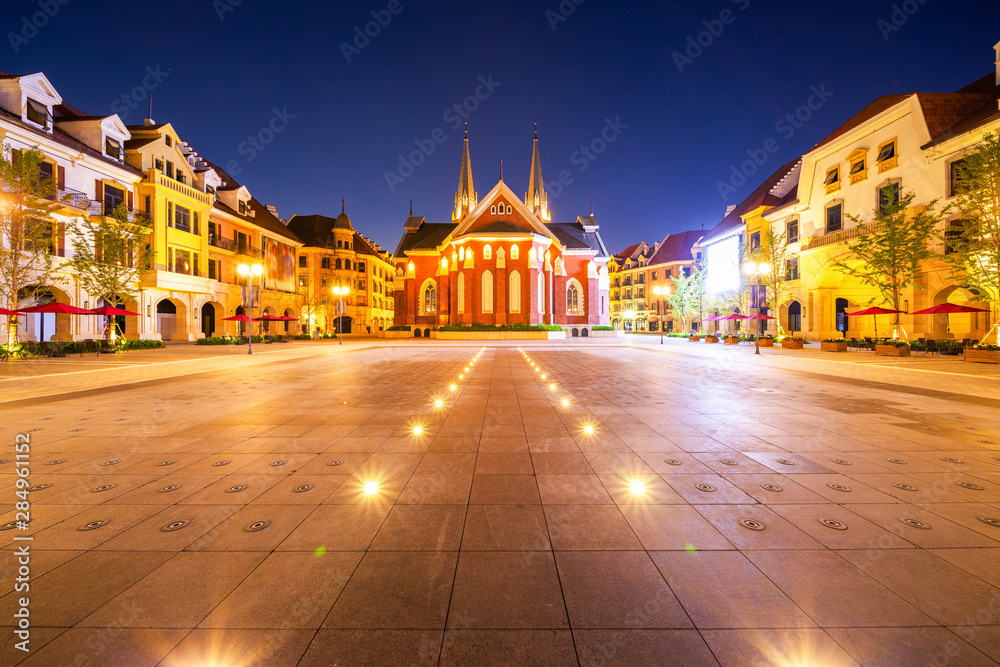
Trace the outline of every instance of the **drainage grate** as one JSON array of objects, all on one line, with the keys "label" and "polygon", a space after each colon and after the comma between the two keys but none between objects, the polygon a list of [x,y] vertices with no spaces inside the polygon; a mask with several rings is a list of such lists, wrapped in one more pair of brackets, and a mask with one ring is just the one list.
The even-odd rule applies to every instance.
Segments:
[{"label": "drainage grate", "polygon": [[900,518],[899,521],[908,526],[914,528],[928,530],[932,527],[930,525],[924,522],[911,518]]},{"label": "drainage grate", "polygon": [[110,523],[111,519],[103,519],[91,521],[79,527],[78,530],[83,532],[94,530],[104,526]]},{"label": "drainage grate", "polygon": [[750,530],[757,531],[761,531],[765,530],[765,525],[761,522],[755,520],[749,519],[744,519],[739,521],[740,525]]},{"label": "drainage grate", "polygon": [[248,525],[244,528],[245,532],[257,532],[265,529],[270,526],[271,522],[270,520],[259,520],[261,521],[256,521]]},{"label": "drainage grate", "polygon": [[163,532],[172,532],[180,530],[186,527],[190,524],[190,520],[179,520],[170,523],[162,527],[161,530]]},{"label": "drainage grate", "polygon": [[761,484],[761,488],[773,492],[781,492],[783,488],[777,485],[768,483],[763,483],[765,484]]},{"label": "drainage grate", "polygon": [[847,525],[837,520],[828,518],[820,519],[820,523],[829,528],[842,531],[848,529]]}]

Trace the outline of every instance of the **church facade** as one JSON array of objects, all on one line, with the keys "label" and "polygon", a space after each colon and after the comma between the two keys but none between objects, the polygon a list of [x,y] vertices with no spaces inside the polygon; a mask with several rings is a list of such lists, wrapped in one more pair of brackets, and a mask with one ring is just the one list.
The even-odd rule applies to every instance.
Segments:
[{"label": "church facade", "polygon": [[592,214],[578,217],[575,222],[552,222],[544,185],[536,127],[529,189],[522,201],[502,179],[481,200],[474,188],[467,129],[464,141],[460,181],[450,223],[428,223],[424,217],[409,216],[395,256],[396,266],[394,324],[424,327],[451,325],[556,325],[583,332],[610,322],[609,281],[606,265],[610,256],[599,234],[597,221]]}]

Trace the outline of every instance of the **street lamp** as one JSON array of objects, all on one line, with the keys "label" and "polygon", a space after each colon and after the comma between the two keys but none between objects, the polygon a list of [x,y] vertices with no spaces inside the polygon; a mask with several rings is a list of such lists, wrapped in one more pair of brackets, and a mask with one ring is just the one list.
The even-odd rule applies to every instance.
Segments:
[{"label": "street lamp", "polygon": [[661,346],[664,342],[664,328],[665,302],[670,290],[668,286],[653,286],[653,294],[659,297],[660,305],[660,313],[659,322],[661,334]]},{"label": "street lamp", "polygon": [[254,277],[260,277],[262,286],[263,278],[263,266],[258,263],[251,266],[244,263],[238,267],[238,273],[247,280],[249,296],[248,315],[249,319],[248,324],[248,354],[252,354],[252,322],[253,300],[253,293],[252,289]]},{"label": "street lamp", "polygon": [[[769,263],[763,262],[758,264],[752,261],[748,261],[743,266],[744,273],[754,280],[754,285],[759,287],[761,278],[771,275],[772,268]],[[759,321],[758,326],[758,330],[755,334],[755,354],[760,356],[759,339],[761,325]],[[755,304],[758,316],[760,313],[760,308]]]},{"label": "street lamp", "polygon": [[343,345],[343,323],[344,313],[343,300],[344,296],[348,295],[350,291],[350,288],[346,286],[342,287],[338,286],[334,286],[332,289],[334,295],[339,298],[338,319],[338,324],[339,344]]},{"label": "street lamp", "polygon": [[[623,318],[626,323],[629,322],[634,321],[637,315],[636,311],[633,309],[627,309],[623,314]],[[629,332],[627,323],[626,325],[626,333]]]}]

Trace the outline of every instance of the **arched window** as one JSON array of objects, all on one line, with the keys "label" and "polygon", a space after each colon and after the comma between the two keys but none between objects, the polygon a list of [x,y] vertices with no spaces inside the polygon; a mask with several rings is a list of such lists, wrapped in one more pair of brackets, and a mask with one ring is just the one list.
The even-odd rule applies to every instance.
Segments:
[{"label": "arched window", "polygon": [[430,313],[436,313],[437,309],[437,301],[436,286],[434,282],[429,279],[424,285],[422,292],[422,303],[421,312],[425,314]]},{"label": "arched window", "polygon": [[482,276],[482,307],[481,309],[483,313],[492,313],[494,309],[494,280],[491,271],[485,271]]},{"label": "arched window", "polygon": [[512,260],[516,260],[519,259],[519,250],[517,245],[512,245],[511,249],[510,254]]},{"label": "arched window", "polygon": [[538,287],[537,291],[538,299],[538,310],[539,314],[545,314],[546,301],[545,282],[544,273],[539,272],[537,282]]},{"label": "arched window", "polygon": [[509,299],[510,305],[508,310],[512,313],[521,313],[521,278],[519,272],[515,271],[512,271],[509,278]]},{"label": "arched window", "polygon": [[490,245],[486,244],[484,247],[484,252],[483,250],[485,260],[491,260],[492,258],[492,250]]},{"label": "arched window", "polygon": [[464,313],[465,297],[465,274],[460,272],[458,276],[457,295],[457,305],[458,313]]},{"label": "arched window", "polygon": [[347,259],[349,260],[344,260],[344,269],[349,270],[351,270],[352,267],[351,260]]},{"label": "arched window", "polygon": [[508,205],[506,209],[506,211],[508,215],[512,214],[512,207]]},{"label": "arched window", "polygon": [[464,261],[465,257],[465,249],[463,246],[459,251],[459,260]]},{"label": "arched window", "polygon": [[491,206],[491,214],[495,215],[497,213],[497,209],[496,205],[492,205],[494,206]]},{"label": "arched window", "polygon": [[566,296],[566,309],[568,313],[579,313],[581,300],[580,295],[581,290],[577,282],[574,280],[567,285]]},{"label": "arched window", "polygon": [[341,270],[342,268],[342,260],[338,258],[335,263],[335,269],[337,270]]}]

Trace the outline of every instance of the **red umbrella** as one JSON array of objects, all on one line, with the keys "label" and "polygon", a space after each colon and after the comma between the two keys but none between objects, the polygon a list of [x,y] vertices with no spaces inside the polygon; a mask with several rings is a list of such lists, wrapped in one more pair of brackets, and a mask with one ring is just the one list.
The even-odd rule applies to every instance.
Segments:
[{"label": "red umbrella", "polygon": [[45,304],[38,305],[28,308],[23,309],[22,313],[39,313],[62,314],[78,314],[85,315],[94,314],[90,311],[65,304],[52,302]]},{"label": "red umbrella", "polygon": [[9,317],[12,316],[19,316],[25,314],[17,311],[12,311],[4,308],[0,308],[0,315],[4,315]]},{"label": "red umbrella", "polygon": [[234,321],[247,323],[250,322],[250,318],[246,315],[239,315],[227,318],[224,318],[224,321]]},{"label": "red umbrella", "polygon": [[262,315],[254,319],[257,321],[282,321],[283,318],[278,317],[270,315]]},{"label": "red umbrella", "polygon": [[938,314],[966,313],[981,312],[988,312],[984,309],[976,308],[968,306],[964,306],[947,303],[911,313],[911,315]]},{"label": "red umbrella", "polygon": [[735,313],[723,318],[719,318],[719,321],[730,321],[743,320],[754,319],[749,316],[745,316],[737,313]]},{"label": "red umbrella", "polygon": [[720,318],[716,316],[711,316],[713,317],[704,318],[703,322],[716,322],[720,320]]},{"label": "red umbrella", "polygon": [[124,316],[140,316],[142,314],[111,306],[103,306],[86,312],[89,314],[98,315],[107,317]]},{"label": "red umbrella", "polygon": [[845,316],[849,317],[864,316],[869,315],[873,316],[873,321],[875,325],[876,340],[878,338],[877,333],[877,315],[884,314],[905,314],[903,311],[878,307],[870,307],[870,308],[854,313],[845,313]]},{"label": "red umbrella", "polygon": [[751,320],[774,320],[777,318],[764,314],[759,313],[752,316],[748,316],[744,319]]}]

